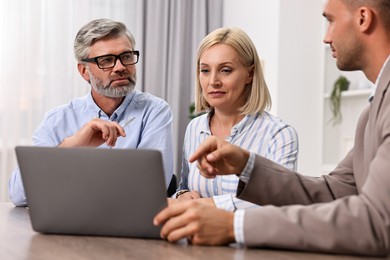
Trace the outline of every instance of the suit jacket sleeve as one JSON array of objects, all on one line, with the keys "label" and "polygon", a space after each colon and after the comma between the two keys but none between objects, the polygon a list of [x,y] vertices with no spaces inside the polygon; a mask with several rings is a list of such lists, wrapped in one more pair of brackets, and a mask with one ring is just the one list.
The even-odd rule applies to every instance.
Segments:
[{"label": "suit jacket sleeve", "polygon": [[238,198],[268,206],[244,211],[244,242],[249,246],[272,247],[299,250],[368,255],[388,255],[390,250],[390,140],[390,96],[378,93],[374,96],[384,96],[378,117],[372,110],[365,110],[360,118],[356,134],[355,147],[330,175],[321,177],[306,177],[288,170],[262,157],[256,157],[253,171],[247,184],[239,183]]},{"label": "suit jacket sleeve", "polygon": [[253,172],[247,184],[240,182],[238,187],[237,194],[241,198],[260,205],[273,205],[280,206],[298,204],[306,205],[314,203],[327,202],[348,195],[357,195],[357,190],[355,184],[352,167],[353,150],[351,150],[344,160],[340,163],[334,171],[328,175],[319,177],[312,177],[304,176],[289,170],[261,156],[256,156]]}]

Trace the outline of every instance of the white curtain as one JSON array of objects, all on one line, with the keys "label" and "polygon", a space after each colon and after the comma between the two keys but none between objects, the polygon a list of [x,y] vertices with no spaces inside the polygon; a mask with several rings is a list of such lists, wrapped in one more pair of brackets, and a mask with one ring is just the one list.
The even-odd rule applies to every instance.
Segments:
[{"label": "white curtain", "polygon": [[14,147],[18,145],[30,145],[32,141],[32,134],[42,119],[45,111],[67,102],[74,97],[84,95],[89,90],[89,86],[78,74],[73,53],[73,40],[80,27],[92,19],[105,17],[124,22],[136,36],[137,0],[16,0],[1,0],[0,5],[0,201],[8,201],[8,193],[7,184],[10,173],[16,166],[16,159],[14,153]]}]

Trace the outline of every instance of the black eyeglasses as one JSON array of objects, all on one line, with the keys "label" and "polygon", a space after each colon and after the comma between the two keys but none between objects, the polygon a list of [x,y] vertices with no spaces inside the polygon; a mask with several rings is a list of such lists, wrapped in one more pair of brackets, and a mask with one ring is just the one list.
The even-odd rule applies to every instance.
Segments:
[{"label": "black eyeglasses", "polygon": [[115,65],[117,60],[119,59],[123,66],[127,66],[132,65],[137,63],[139,58],[139,51],[127,51],[117,55],[111,54],[107,55],[97,56],[98,57],[88,58],[82,59],[83,62],[89,62],[96,63],[97,65],[100,69],[104,69],[113,68]]}]

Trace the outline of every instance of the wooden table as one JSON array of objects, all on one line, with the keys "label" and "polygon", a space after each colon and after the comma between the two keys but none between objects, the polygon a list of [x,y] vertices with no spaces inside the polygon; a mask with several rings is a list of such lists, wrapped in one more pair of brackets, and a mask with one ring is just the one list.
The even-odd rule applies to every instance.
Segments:
[{"label": "wooden table", "polygon": [[[341,259],[349,260],[356,259],[371,259],[369,258],[338,255],[332,255],[276,250],[254,249],[240,248],[232,246],[211,247],[203,246],[193,246],[185,243],[175,244],[160,240],[154,240],[123,238],[80,236],[45,235],[34,232],[31,227],[28,211],[26,208],[16,208],[10,203],[0,202],[0,259],[37,259],[41,260],[50,259],[70,259],[74,260],[93,259],[113,259],[117,260],[124,259],[157,259],[161,260],[168,259],[221,259],[225,260],[232,259],[300,259],[304,260]],[[382,258],[370,258],[372,259],[380,259]]]}]

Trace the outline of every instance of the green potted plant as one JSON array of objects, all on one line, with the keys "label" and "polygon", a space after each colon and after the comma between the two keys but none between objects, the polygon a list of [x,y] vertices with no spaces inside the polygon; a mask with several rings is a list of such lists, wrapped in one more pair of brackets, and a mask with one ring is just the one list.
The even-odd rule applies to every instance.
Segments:
[{"label": "green potted plant", "polygon": [[341,123],[342,119],[341,108],[341,97],[342,91],[344,91],[348,90],[350,82],[349,81],[345,76],[339,76],[339,77],[334,83],[332,91],[330,95],[330,108],[332,113],[332,117],[331,121],[332,121],[334,125],[340,123]]},{"label": "green potted plant", "polygon": [[190,104],[189,109],[189,119],[192,119],[196,117],[196,114],[194,113],[195,111],[195,104],[194,102]]}]

